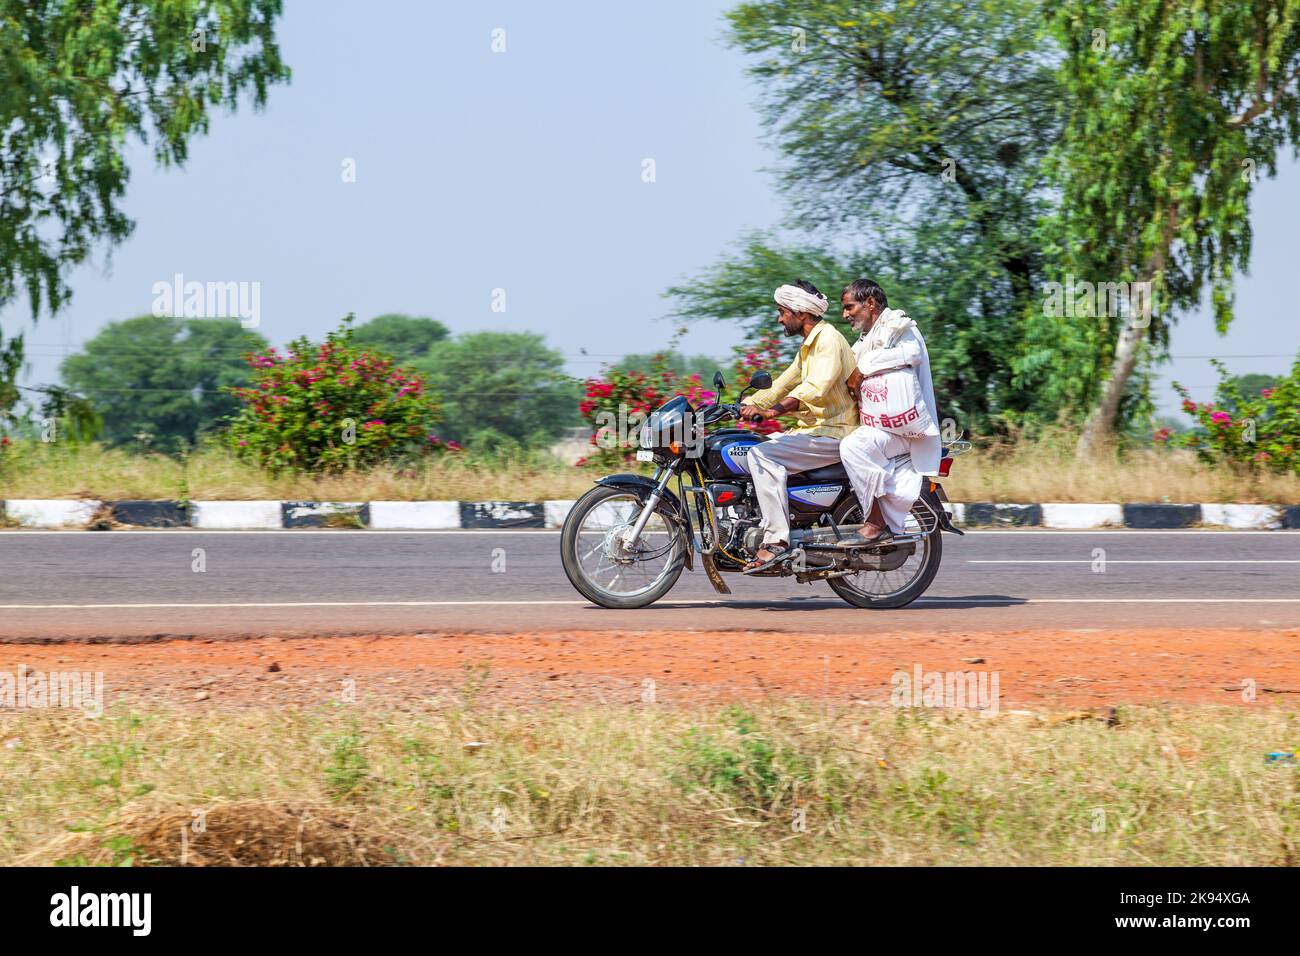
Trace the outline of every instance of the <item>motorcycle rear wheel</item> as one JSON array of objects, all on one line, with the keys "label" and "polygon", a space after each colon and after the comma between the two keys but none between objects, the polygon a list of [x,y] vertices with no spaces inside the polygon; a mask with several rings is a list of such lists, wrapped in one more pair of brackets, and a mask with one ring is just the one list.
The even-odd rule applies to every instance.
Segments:
[{"label": "motorcycle rear wheel", "polygon": [[[910,577],[899,576],[898,580],[888,580],[885,575],[897,575],[898,571],[890,572],[863,571],[849,577],[827,578],[827,584],[846,602],[856,607],[868,609],[895,609],[905,607],[921,596],[929,587],[938,571],[942,558],[941,532],[937,529],[915,545],[919,553],[923,552],[918,560],[912,555],[900,570],[910,569]],[[834,516],[838,525],[862,524],[861,510],[856,500],[850,499],[839,508]],[[875,589],[857,586],[854,582],[876,585]]]}]

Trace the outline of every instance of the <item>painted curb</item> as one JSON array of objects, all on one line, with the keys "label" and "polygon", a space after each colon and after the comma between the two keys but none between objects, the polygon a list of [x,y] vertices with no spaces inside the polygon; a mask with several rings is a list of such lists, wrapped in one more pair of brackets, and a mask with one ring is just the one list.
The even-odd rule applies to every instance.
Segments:
[{"label": "painted curb", "polygon": [[1124,523],[1123,507],[1116,504],[1062,503],[1043,503],[1042,507],[1042,523],[1045,527],[1060,529],[1087,529],[1101,527],[1122,527]]},{"label": "painted curb", "polygon": [[548,500],[543,502],[544,510],[544,528],[557,528],[561,527],[575,504],[576,500]]},{"label": "painted curb", "polygon": [[281,501],[198,501],[192,503],[192,525],[197,528],[220,530],[239,530],[280,529],[282,525]]},{"label": "painted curb", "polygon": [[965,504],[965,524],[972,526],[1036,526],[1042,524],[1042,506],[1037,504],[1011,504],[979,502]]},{"label": "painted curb", "polygon": [[[356,502],[286,501],[195,501],[187,504],[169,500],[129,499],[103,502],[89,499],[0,499],[0,513],[28,528],[84,528],[101,508],[107,507],[115,524],[132,527],[157,528],[191,527],[214,530],[263,530],[305,528],[369,528],[379,530],[424,530],[560,528],[576,502],[556,499],[539,502],[390,501]],[[1136,529],[1180,529],[1200,524],[1243,530],[1300,529],[1300,505],[1139,503],[1133,504],[1075,503],[1016,504],[947,502],[946,506],[955,525],[970,527],[1035,527],[1078,530],[1117,527]]]},{"label": "painted curb", "polygon": [[1130,528],[1145,529],[1167,529],[1186,528],[1198,524],[1201,520],[1201,506],[1196,504],[1178,504],[1152,503],[1150,504],[1124,504],[1123,509],[1125,526]]},{"label": "painted curb", "polygon": [[102,501],[86,499],[8,499],[6,503],[6,516],[28,527],[45,528],[58,528],[68,526],[84,527],[102,505]]},{"label": "painted curb", "polygon": [[1259,530],[1274,530],[1282,527],[1282,514],[1280,509],[1274,506],[1253,504],[1201,504],[1202,524],[1223,526],[1234,529]]},{"label": "painted curb", "polygon": [[543,503],[522,502],[486,501],[488,502],[460,502],[461,526],[468,529],[479,528],[542,528],[545,522]]},{"label": "painted curb", "polygon": [[369,503],[369,528],[382,530],[436,530],[457,529],[461,528],[461,502],[442,500],[424,501],[373,501]]},{"label": "painted curb", "polygon": [[369,525],[369,503],[352,502],[282,501],[281,506],[282,528],[309,528],[332,527],[337,528],[356,527],[361,528]]},{"label": "painted curb", "polygon": [[142,499],[140,500],[120,500],[109,502],[112,520],[120,524],[141,527],[153,527],[164,528],[189,526],[190,520],[188,505],[174,501]]}]

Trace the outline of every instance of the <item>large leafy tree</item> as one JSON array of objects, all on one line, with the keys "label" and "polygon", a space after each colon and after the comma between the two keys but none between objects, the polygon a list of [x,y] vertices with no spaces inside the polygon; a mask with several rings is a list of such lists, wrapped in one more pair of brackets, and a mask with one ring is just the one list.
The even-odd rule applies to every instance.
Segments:
[{"label": "large leafy tree", "polygon": [[856,276],[868,275],[885,284],[892,303],[907,309],[925,329],[947,410],[968,427],[982,428],[997,416],[1023,416],[1036,406],[1035,392],[1023,387],[1013,366],[1025,316],[1033,308],[1044,263],[1035,234],[1051,195],[1040,164],[1060,125],[1053,59],[1035,30],[1042,18],[1035,0],[987,0],[971,4],[910,0],[867,3],[836,0],[760,0],[741,4],[729,14],[732,42],[749,56],[762,92],[760,110],[783,160],[777,176],[792,209],[790,225],[805,237],[792,242],[756,235],[694,282],[670,289],[685,317],[753,320],[768,313],[771,291],[780,282],[803,276],[831,293]]},{"label": "large leafy tree", "polygon": [[225,389],[247,385],[251,375],[243,354],[264,349],[267,343],[259,334],[243,329],[235,319],[190,319],[148,315],[108,324],[77,353],[64,360],[61,369],[65,384],[90,401],[103,419],[103,438],[112,443],[174,451],[191,444],[240,409],[239,400]]},{"label": "large leafy tree", "polygon": [[131,139],[151,144],[159,164],[183,165],[193,136],[207,132],[212,111],[235,108],[245,97],[260,108],[270,85],[289,78],[273,33],[282,0],[0,0],[0,249],[0,307],[26,291],[34,319],[44,307],[56,312],[70,296],[65,276],[101,245],[110,247],[128,236],[134,224],[120,204],[130,178],[125,151]]},{"label": "large leafy tree", "polygon": [[399,363],[406,364],[425,357],[437,345],[449,338],[449,329],[442,323],[429,317],[417,317],[396,313],[388,313],[375,317],[355,328],[352,334],[353,343],[385,352],[394,357]]},{"label": "large leafy tree", "polygon": [[1079,377],[1081,397],[1093,406],[1080,440],[1081,451],[1093,450],[1110,439],[1124,396],[1144,354],[1164,349],[1175,313],[1196,307],[1208,290],[1219,332],[1225,332],[1233,318],[1233,279],[1248,266],[1251,240],[1247,203],[1257,176],[1275,173],[1277,153],[1300,135],[1300,3],[1295,0],[1066,0],[1051,6],[1051,29],[1065,55],[1059,78],[1071,107],[1056,161],[1064,191],[1056,230],[1060,262],[1072,272],[1093,281],[1152,283],[1150,316],[1134,310],[1118,317],[1076,320],[1074,328],[1060,329],[1054,340],[1085,339],[1090,362]]},{"label": "large leafy tree", "polygon": [[443,436],[471,446],[489,447],[511,442],[526,446],[541,445],[554,440],[569,426],[578,424],[577,407],[581,392],[577,384],[563,372],[563,354],[546,346],[542,336],[534,333],[484,332],[468,334],[434,348],[427,358],[413,363],[413,367],[424,373],[443,404],[444,423],[439,428]]}]

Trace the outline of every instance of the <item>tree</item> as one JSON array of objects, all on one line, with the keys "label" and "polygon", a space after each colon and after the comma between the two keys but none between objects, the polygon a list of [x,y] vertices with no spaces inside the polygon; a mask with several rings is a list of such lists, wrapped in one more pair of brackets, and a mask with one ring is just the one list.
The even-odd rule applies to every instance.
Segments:
[{"label": "tree", "polygon": [[699,375],[702,382],[706,384],[712,383],[714,372],[727,369],[730,363],[704,355],[686,356],[673,348],[660,353],[627,354],[613,366],[614,370],[629,372],[650,370],[658,360],[678,378],[687,378],[692,375]]},{"label": "tree", "polygon": [[208,132],[211,112],[222,107],[233,111],[246,94],[256,109],[264,105],[269,85],[289,79],[273,33],[282,0],[0,0],[0,191],[0,307],[26,289],[34,320],[45,305],[53,314],[69,299],[66,275],[102,242],[110,248],[130,235],[134,224],[120,206],[131,173],[125,159],[128,139],[151,142],[160,165],[184,165],[191,137]]},{"label": "tree", "polygon": [[103,437],[111,443],[174,451],[193,443],[239,409],[239,402],[224,389],[248,383],[250,375],[242,354],[266,348],[266,341],[257,333],[243,329],[236,319],[191,319],[147,315],[108,324],[77,353],[66,358],[61,367],[63,381],[74,391],[84,395],[103,419]]},{"label": "tree", "polygon": [[1252,400],[1259,396],[1265,389],[1271,389],[1275,387],[1279,380],[1278,376],[1259,373],[1248,373],[1231,377],[1227,384],[1235,392]]},{"label": "tree", "polygon": [[1024,416],[1036,407],[1037,397],[1014,366],[1024,316],[1034,305],[1043,266],[1035,231],[1052,198],[1040,162],[1060,126],[1052,60],[1035,33],[1041,14],[1034,0],[993,0],[971,5],[908,0],[868,5],[830,0],[765,0],[740,4],[729,15],[732,42],[755,60],[750,72],[762,85],[761,113],[784,160],[778,183],[792,205],[792,224],[815,239],[784,243],[770,236],[749,236],[737,252],[691,283],[669,289],[684,317],[746,320],[769,313],[772,291],[778,283],[802,276],[833,292],[862,274],[883,282],[893,305],[904,307],[926,329],[939,391],[965,427],[980,427],[1002,416]]},{"label": "tree", "polygon": [[385,352],[394,357],[402,365],[426,357],[432,348],[448,339],[449,331],[445,325],[431,318],[390,313],[377,316],[355,328],[352,340],[358,345]]},{"label": "tree", "polygon": [[511,441],[527,446],[547,444],[559,437],[565,428],[578,423],[577,406],[581,393],[578,384],[563,372],[563,355],[545,345],[542,336],[532,333],[482,332],[464,335],[434,348],[426,358],[413,364],[416,369],[427,373],[430,384],[443,401],[445,422],[442,428],[445,435],[471,447],[495,446]]},{"label": "tree", "polygon": [[24,349],[21,337],[11,338],[6,344],[0,332],[0,426],[11,425],[15,422],[14,408],[19,398],[19,389],[17,382],[24,363]]},{"label": "tree", "polygon": [[1165,349],[1176,312],[1198,306],[1208,285],[1218,331],[1224,333],[1232,321],[1234,276],[1248,266],[1251,238],[1247,201],[1259,173],[1275,174],[1277,151],[1300,135],[1300,33],[1295,26],[1300,7],[1294,0],[1222,0],[1212,3],[1169,3],[1164,0],[1065,0],[1052,11],[1051,28],[1064,54],[1059,78],[1070,108],[1055,160],[1063,186],[1061,212],[1055,229],[1062,266],[1095,282],[1150,283],[1150,309],[1087,320],[1081,334],[1095,337],[1095,372],[1084,395],[1092,407],[1079,441],[1083,454],[1110,441],[1130,377],[1148,348]]}]

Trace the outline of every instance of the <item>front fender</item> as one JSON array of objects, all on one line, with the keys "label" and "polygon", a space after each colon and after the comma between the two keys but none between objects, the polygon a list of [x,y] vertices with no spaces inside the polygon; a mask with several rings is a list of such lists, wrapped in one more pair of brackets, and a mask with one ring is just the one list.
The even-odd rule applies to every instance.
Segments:
[{"label": "front fender", "polygon": [[[644,491],[647,495],[655,489],[656,483],[652,480],[642,475],[631,473],[624,473],[608,476],[598,480],[595,484],[609,487],[624,488],[629,490]],[[671,507],[676,517],[680,520],[684,513],[679,500],[673,492],[666,487],[662,493],[662,501]]]},{"label": "front fender", "polygon": [[[678,497],[666,487],[661,494],[661,505],[670,509],[672,518],[681,526],[687,542],[685,557],[687,570],[693,570],[693,544],[689,521]],[[597,485],[641,492],[648,496],[656,487],[656,482],[642,475],[631,473],[623,473],[604,477],[596,481]]]}]

